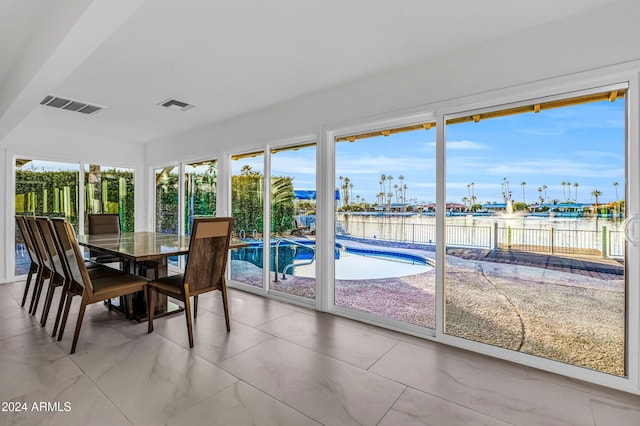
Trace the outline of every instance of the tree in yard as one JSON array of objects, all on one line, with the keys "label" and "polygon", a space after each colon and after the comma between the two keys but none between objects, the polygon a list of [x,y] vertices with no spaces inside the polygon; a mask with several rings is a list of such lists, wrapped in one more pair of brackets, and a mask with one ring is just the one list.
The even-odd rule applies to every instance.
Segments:
[{"label": "tree in yard", "polygon": [[602,196],[602,192],[597,189],[596,189],[591,192],[591,195],[595,197],[595,206],[596,212],[597,212],[599,201],[599,197]]},{"label": "tree in yard", "polygon": [[527,182],[523,181],[521,183],[523,194],[523,203],[526,203],[525,190],[526,183]]}]

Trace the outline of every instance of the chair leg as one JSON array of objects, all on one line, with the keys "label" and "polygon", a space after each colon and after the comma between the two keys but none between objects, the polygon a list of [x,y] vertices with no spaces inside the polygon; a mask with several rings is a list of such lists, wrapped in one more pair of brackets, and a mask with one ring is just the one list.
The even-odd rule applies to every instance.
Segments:
[{"label": "chair leg", "polygon": [[43,270],[42,273],[37,277],[39,278],[34,289],[32,296],[30,311],[30,315],[35,315],[43,287],[44,287],[44,281],[47,279],[51,279],[51,275],[47,270]]},{"label": "chair leg", "polygon": [[59,303],[53,330],[52,333],[52,337],[56,336],[64,308],[65,301],[67,297],[72,297],[67,295],[69,288],[69,284],[65,282],[65,284],[63,285]]},{"label": "chair leg", "polygon": [[37,276],[39,273],[39,269],[37,265],[33,263],[32,263],[29,270],[24,292],[21,304],[22,308],[25,305],[33,274],[36,273],[36,282],[37,280]]},{"label": "chair leg", "polygon": [[227,292],[225,279],[226,278],[222,277],[222,283],[221,290],[223,303],[226,325],[227,332],[230,332],[230,321],[228,303]]},{"label": "chair leg", "polygon": [[77,343],[82,324],[83,319],[87,303],[85,296],[83,295],[81,304],[80,309],[78,315],[75,331],[72,345],[70,353],[71,354],[75,353]]},{"label": "chair leg", "polygon": [[[148,302],[149,300],[149,291],[148,286],[145,286],[144,289],[144,302]],[[147,303],[145,303],[146,305],[145,309],[147,318],[149,318],[149,310],[150,312],[149,304]]]},{"label": "chair leg", "polygon": [[54,281],[53,277],[50,281],[44,305],[40,323],[41,323],[41,328],[45,326],[52,301],[56,287],[57,287],[53,281]]},{"label": "chair leg", "polygon": [[153,332],[153,323],[155,307],[155,295],[156,291],[152,288],[148,288],[147,299],[148,324],[148,333]]},{"label": "chair leg", "polygon": [[73,296],[70,292],[67,295],[66,299],[64,312],[62,317],[59,331],[57,340],[61,342],[63,335],[64,331],[68,317]]},{"label": "chair leg", "polygon": [[186,318],[189,343],[190,348],[193,348],[194,344],[192,325],[191,309],[190,304],[190,300],[189,285],[188,283],[184,285],[184,294],[185,312]]},{"label": "chair leg", "polygon": [[195,295],[194,298],[194,306],[193,312],[194,310],[193,317],[194,319],[197,318],[198,306],[198,295]]}]

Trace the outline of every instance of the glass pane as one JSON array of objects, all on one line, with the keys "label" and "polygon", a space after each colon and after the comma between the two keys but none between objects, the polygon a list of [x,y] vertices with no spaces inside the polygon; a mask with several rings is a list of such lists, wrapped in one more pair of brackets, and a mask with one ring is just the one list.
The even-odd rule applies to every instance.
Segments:
[{"label": "glass pane", "polygon": [[496,118],[477,116],[472,120],[447,125],[446,134],[447,205],[446,232],[447,241],[445,330],[448,334],[542,357],[621,376],[625,375],[625,241],[624,237],[625,197],[625,99],[610,101],[605,93],[604,100],[589,103],[571,102],[545,110],[547,104],[531,105],[526,113],[498,112]]},{"label": "glass pane", "polygon": [[[78,199],[79,177],[79,164],[73,164],[23,159],[17,159],[15,174],[15,204],[16,214],[43,215],[67,218],[78,231]],[[27,274],[30,262],[28,254],[24,246],[21,233],[16,229],[16,254],[15,275]]]},{"label": "glass pane", "polygon": [[423,125],[337,139],[336,154],[335,305],[429,328],[435,328],[435,217],[433,213],[435,197],[435,130],[432,122]]},{"label": "glass pane", "polygon": [[231,260],[231,279],[239,282],[258,287],[263,287],[263,237],[264,177],[264,152],[254,153],[254,154],[232,157],[232,180],[231,187],[232,191],[231,204],[234,221],[234,236],[250,243],[251,247],[233,250]]},{"label": "glass pane", "polygon": [[191,231],[194,217],[214,217],[216,213],[217,164],[216,160],[208,161],[190,164],[185,165],[184,186],[185,207],[184,222],[184,229],[186,234],[191,234]]},{"label": "glass pane", "polygon": [[[88,165],[85,170],[85,184],[86,202],[85,204],[86,214],[119,214],[120,218],[122,232],[133,232],[135,220],[134,211],[134,173],[133,169],[96,165]],[[88,220],[85,220],[85,232],[88,232]]]},{"label": "glass pane", "polygon": [[282,149],[274,149],[271,153],[271,272],[271,289],[306,298],[315,299],[315,280],[316,252],[315,235],[316,213],[316,146],[314,144]]},{"label": "glass pane", "polygon": [[178,204],[179,174],[177,165],[167,167],[155,170],[156,188],[156,232],[167,233],[179,233],[178,224]]}]

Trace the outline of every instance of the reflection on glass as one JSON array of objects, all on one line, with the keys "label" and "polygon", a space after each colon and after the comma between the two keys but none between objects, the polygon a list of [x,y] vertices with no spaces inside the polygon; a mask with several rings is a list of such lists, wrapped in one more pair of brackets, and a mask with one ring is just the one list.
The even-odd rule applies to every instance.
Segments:
[{"label": "reflection on glass", "polygon": [[184,229],[186,234],[191,234],[192,225],[194,217],[214,217],[216,213],[217,164],[216,160],[213,160],[184,165],[184,195],[185,199],[184,206],[185,210],[184,219]]},{"label": "reflection on glass", "polygon": [[621,376],[625,376],[625,243],[624,239],[625,195],[625,92],[617,92],[545,103],[513,109],[448,119],[446,132],[447,178],[447,240],[445,333],[455,336]]},{"label": "reflection on glass", "polygon": [[232,157],[231,209],[234,220],[234,237],[250,242],[252,246],[232,251],[231,261],[231,279],[235,281],[258,287],[263,287],[263,254],[262,250],[264,218],[263,214],[264,202],[264,152],[256,152]]},{"label": "reflection on glass", "polygon": [[156,212],[155,216],[156,228],[156,232],[167,233],[179,233],[178,224],[178,201],[179,175],[177,166],[171,166],[155,170],[156,192]]},{"label": "reflection on glass", "polygon": [[435,215],[435,135],[434,122],[344,137],[336,139],[335,214],[335,305],[394,320],[430,328],[435,328]]},{"label": "reflection on glass", "polygon": [[271,150],[271,257],[271,289],[301,297],[315,299],[315,284],[316,251],[315,236],[316,212],[316,144],[313,144]]},{"label": "reflection on glass", "polygon": [[[73,164],[24,159],[17,159],[15,173],[15,208],[16,214],[40,215],[59,217],[66,217],[73,225],[77,232],[78,226],[78,198],[79,176],[79,164]],[[22,240],[22,236],[18,230],[16,236],[16,254],[15,275],[25,274],[28,270],[30,261]]]},{"label": "reflection on glass", "polygon": [[[133,169],[96,165],[88,165],[85,170],[85,186],[86,200],[85,204],[86,214],[119,214],[122,232],[133,232],[135,220],[134,211],[134,173]],[[85,232],[88,232],[88,221],[85,219]]]}]

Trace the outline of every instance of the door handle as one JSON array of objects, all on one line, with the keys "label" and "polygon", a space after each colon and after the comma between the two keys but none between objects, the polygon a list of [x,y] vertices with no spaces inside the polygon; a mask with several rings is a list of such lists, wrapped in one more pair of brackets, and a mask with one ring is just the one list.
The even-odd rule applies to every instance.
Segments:
[{"label": "door handle", "polygon": [[639,234],[640,222],[640,216],[636,215],[633,215],[626,220],[625,229],[625,239],[633,245],[636,246],[640,245],[640,238]]}]

